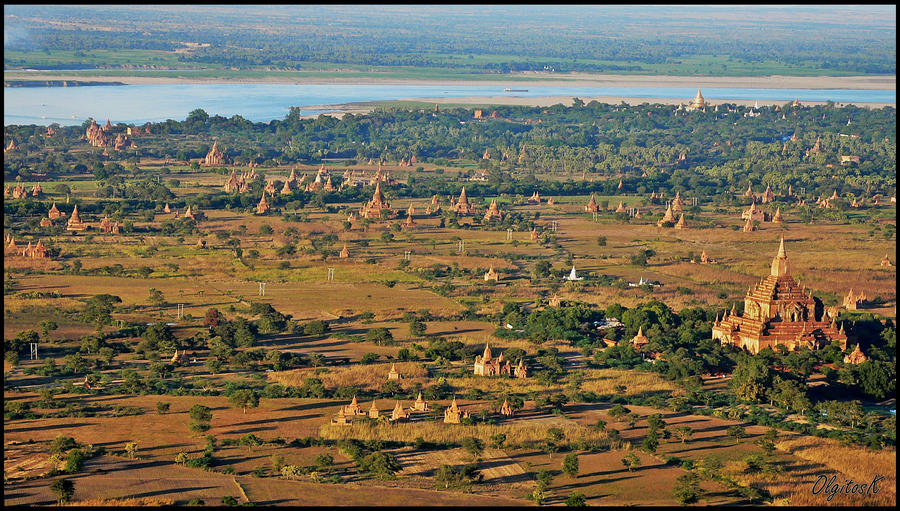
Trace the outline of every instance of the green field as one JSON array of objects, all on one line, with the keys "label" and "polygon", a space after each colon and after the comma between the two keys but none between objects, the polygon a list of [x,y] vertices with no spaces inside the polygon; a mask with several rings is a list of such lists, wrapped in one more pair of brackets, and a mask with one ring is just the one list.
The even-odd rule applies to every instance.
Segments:
[{"label": "green field", "polygon": [[[518,81],[548,80],[548,75],[530,76],[514,73],[471,71],[472,66],[497,63],[546,63],[550,65],[560,60],[548,57],[525,57],[499,54],[485,55],[439,54],[429,55],[444,63],[442,67],[386,66],[367,66],[355,64],[312,62],[299,62],[300,70],[282,70],[271,67],[255,67],[248,69],[227,68],[218,64],[200,64],[180,61],[176,52],[153,50],[94,50],[83,52],[55,50],[25,52],[19,51],[4,51],[5,79],[41,78],[61,74],[82,77],[120,77],[137,76],[163,78],[246,79],[278,78],[283,79],[337,79],[344,78],[482,80],[494,80],[513,77]],[[860,73],[842,72],[808,64],[795,67],[769,58],[755,63],[727,56],[706,55],[685,57],[657,64],[640,63],[638,70],[619,69],[628,62],[582,58],[576,61],[610,68],[611,73],[629,75],[706,76],[761,76],[778,75],[801,76],[852,76]],[[59,67],[87,67],[103,65],[103,69],[79,70],[44,70],[21,73],[13,69]],[[563,74],[556,76],[552,80],[569,81],[574,79]]]}]

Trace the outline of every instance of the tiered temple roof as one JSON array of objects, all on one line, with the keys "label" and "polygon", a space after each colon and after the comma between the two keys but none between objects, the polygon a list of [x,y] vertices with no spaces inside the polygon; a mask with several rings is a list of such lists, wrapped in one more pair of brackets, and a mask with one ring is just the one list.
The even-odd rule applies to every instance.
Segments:
[{"label": "tiered temple roof", "polygon": [[490,269],[485,273],[484,278],[485,281],[499,281],[499,276],[494,270],[493,266],[491,265]]},{"label": "tiered temple roof", "polygon": [[87,224],[83,222],[80,218],[78,211],[77,205],[75,205],[72,213],[67,223],[67,230],[72,231],[81,231],[87,229]]},{"label": "tiered temple roof", "polygon": [[465,215],[474,214],[475,210],[474,206],[470,204],[467,198],[465,187],[463,187],[460,194],[458,201],[453,205],[452,210],[456,212],[459,215]]},{"label": "tiered temple roof", "polygon": [[450,406],[445,410],[444,417],[444,423],[458,424],[461,423],[461,419],[466,418],[469,416],[468,412],[464,412],[459,409],[455,396],[452,401]]},{"label": "tiered temple roof", "polygon": [[265,214],[270,210],[270,206],[266,199],[266,193],[264,190],[262,193],[261,199],[258,204],[256,208],[256,214],[261,215]]},{"label": "tiered temple roof", "polygon": [[741,219],[750,219],[750,220],[763,222],[765,219],[765,213],[760,209],[756,207],[755,199],[748,209],[743,211],[741,215]]},{"label": "tiered temple roof", "polygon": [[52,220],[60,217],[64,217],[67,215],[66,214],[60,211],[56,206],[55,201],[48,213],[48,217]]},{"label": "tiered temple roof", "polygon": [[781,213],[780,208],[781,207],[777,208],[776,212],[772,218],[771,222],[776,224],[780,224],[783,223],[783,219]]},{"label": "tiered temple roof", "polygon": [[790,351],[805,347],[818,350],[836,339],[846,346],[846,335],[830,321],[825,313],[822,302],[804,291],[790,274],[790,265],[784,249],[783,237],[778,252],[771,264],[770,275],[749,290],[745,300],[743,316],[737,314],[734,309],[721,320],[717,318],[712,329],[713,338],[723,343],[743,348],[754,354],[765,348],[774,348],[778,345],[785,345]]},{"label": "tiered temple roof", "polygon": [[503,354],[496,358],[493,358],[488,344],[486,344],[485,349],[482,355],[476,357],[473,367],[473,374],[481,376],[494,376],[502,374],[512,375],[512,370],[508,360],[504,360]]},{"label": "tiered temple roof", "polygon": [[868,299],[864,291],[859,291],[859,293],[854,293],[853,289],[851,288],[848,294],[844,298],[843,302],[843,306],[848,310],[856,310]]},{"label": "tiered temple roof", "polygon": [[674,228],[678,230],[682,230],[687,229],[687,226],[685,221],[684,214],[682,213],[678,221],[674,227]]},{"label": "tiered temple roof", "polygon": [[672,207],[671,202],[668,206],[663,218],[658,221],[657,224],[660,228],[664,223],[674,223],[675,219],[672,211]]},{"label": "tiered temple roof", "polygon": [[672,202],[672,210],[674,214],[682,213],[683,211],[684,202],[680,195],[680,191],[677,191],[675,197]]},{"label": "tiered temple roof", "polygon": [[391,214],[393,213],[390,208],[390,204],[386,201],[381,190],[381,183],[380,181],[376,183],[376,187],[372,198],[360,211],[360,215],[364,218],[381,218],[383,210]]},{"label": "tiered temple roof", "polygon": [[428,411],[428,407],[427,402],[423,399],[421,391],[418,394],[418,395],[416,400],[411,408],[414,411],[418,411],[423,412]]},{"label": "tiered temple roof", "polygon": [[590,199],[588,203],[583,209],[587,212],[595,213],[599,211],[599,207],[595,200],[594,195],[592,193]]},{"label": "tiered temple roof", "polygon": [[225,161],[224,153],[218,149],[216,140],[213,145],[204,159],[203,163],[208,166],[212,166],[223,165]]},{"label": "tiered temple roof", "polygon": [[498,220],[502,220],[502,214],[499,209],[496,199],[492,199],[491,203],[484,216],[483,221],[488,221],[495,218]]},{"label": "tiered temple roof", "polygon": [[844,357],[843,361],[846,364],[858,365],[868,360],[868,357],[863,353],[861,349],[860,344],[857,344],[852,352]]},{"label": "tiered temple roof", "polygon": [[635,348],[635,349],[640,350],[644,345],[649,344],[650,340],[642,333],[642,326],[639,326],[639,330],[635,337],[632,338],[631,341]]},{"label": "tiered temple roof", "polygon": [[409,412],[404,409],[399,401],[396,401],[395,407],[392,411],[391,420],[395,421],[407,419],[409,418]]},{"label": "tiered temple roof", "polygon": [[756,230],[756,228],[753,223],[750,217],[749,219],[749,216],[746,220],[745,224],[742,229],[743,232],[752,232]]}]

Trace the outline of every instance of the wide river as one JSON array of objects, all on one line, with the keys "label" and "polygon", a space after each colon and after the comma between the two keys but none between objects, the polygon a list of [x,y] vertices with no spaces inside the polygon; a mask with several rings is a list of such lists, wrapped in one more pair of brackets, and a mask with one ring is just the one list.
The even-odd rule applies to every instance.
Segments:
[{"label": "wide river", "polygon": [[[62,125],[80,125],[88,118],[133,124],[164,121],[168,119],[184,120],[190,111],[200,107],[211,115],[231,116],[238,115],[255,122],[284,118],[292,106],[300,107],[304,114],[315,114],[332,110],[310,109],[305,107],[372,101],[437,97],[501,96],[536,97],[559,96],[597,97],[601,96],[682,99],[686,102],[696,94],[696,88],[662,87],[588,87],[566,86],[525,86],[526,91],[505,92],[503,86],[489,85],[281,84],[152,84],[113,86],[46,87],[4,88],[4,125],[48,125],[54,123]],[[720,88],[703,88],[703,94],[706,99],[730,100],[789,101],[799,97],[803,101],[833,101],[837,103],[896,103],[896,90]]]}]

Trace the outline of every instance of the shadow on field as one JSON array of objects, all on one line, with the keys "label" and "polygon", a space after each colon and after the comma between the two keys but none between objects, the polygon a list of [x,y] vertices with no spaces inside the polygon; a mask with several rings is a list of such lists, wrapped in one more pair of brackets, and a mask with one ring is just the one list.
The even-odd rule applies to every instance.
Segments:
[{"label": "shadow on field", "polygon": [[155,497],[175,493],[182,493],[191,491],[195,491],[218,488],[218,486],[208,486],[206,487],[175,488],[164,490],[159,490],[135,494],[129,496],[129,498],[144,498]]},{"label": "shadow on field", "polygon": [[279,411],[290,411],[309,410],[313,409],[324,408],[334,406],[335,403],[326,401],[321,402],[301,404],[294,406],[279,409]]},{"label": "shadow on field", "polygon": [[250,428],[238,429],[226,431],[222,431],[221,434],[243,434],[252,432],[263,431],[268,431],[278,429],[272,425],[271,427],[262,427]]},{"label": "shadow on field", "polygon": [[671,451],[671,454],[681,454],[690,452],[695,451],[709,450],[720,449],[734,446],[734,444],[723,445],[717,444],[711,445],[699,446],[677,450]]},{"label": "shadow on field", "polygon": [[320,417],[320,415],[311,414],[309,415],[304,415],[287,417],[272,419],[261,419],[259,420],[233,424],[233,426],[245,426],[259,424],[275,423],[280,422],[284,422],[296,420],[300,420],[317,417]]},{"label": "shadow on field", "polygon": [[661,467],[661,465],[653,465],[649,466],[645,465],[641,465],[629,471],[625,468],[605,471],[599,471],[591,473],[579,475],[579,478],[587,478],[591,477],[608,475],[619,474],[631,474],[647,470],[650,470]]},{"label": "shadow on field", "polygon": [[32,431],[38,430],[61,429],[75,428],[78,427],[92,425],[92,423],[73,423],[69,424],[45,425],[31,427],[21,428],[7,429],[6,431],[7,433]]},{"label": "shadow on field", "polygon": [[430,332],[427,334],[432,335],[455,335],[476,332],[482,331],[479,329],[470,328],[468,329],[460,329],[462,330],[454,329],[449,329],[440,331]]}]

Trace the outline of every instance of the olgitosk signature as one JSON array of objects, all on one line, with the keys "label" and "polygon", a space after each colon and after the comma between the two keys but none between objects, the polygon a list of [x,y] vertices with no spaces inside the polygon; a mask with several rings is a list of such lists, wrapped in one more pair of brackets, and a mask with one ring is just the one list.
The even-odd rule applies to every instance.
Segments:
[{"label": "olgitosk signature", "polygon": [[864,495],[877,494],[879,490],[877,484],[885,478],[877,474],[873,478],[871,483],[857,483],[850,479],[845,480],[843,484],[837,484],[837,475],[828,476],[823,474],[819,476],[812,489],[812,494],[816,495],[823,493],[828,495],[826,500],[830,502],[838,493]]}]

